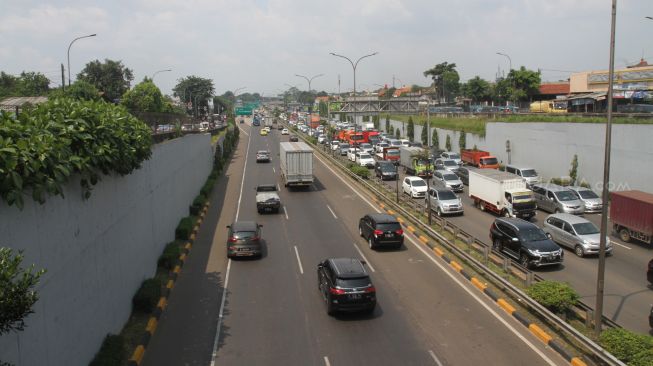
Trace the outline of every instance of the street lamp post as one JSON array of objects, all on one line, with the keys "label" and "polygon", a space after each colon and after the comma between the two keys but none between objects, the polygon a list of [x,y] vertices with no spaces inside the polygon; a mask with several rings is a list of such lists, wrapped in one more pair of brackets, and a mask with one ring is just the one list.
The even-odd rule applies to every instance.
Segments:
[{"label": "street lamp post", "polygon": [[68,47],[67,54],[68,75],[68,84],[70,87],[71,82],[70,71],[70,49],[73,43],[78,40],[83,38],[87,38],[96,36],[96,34],[92,34],[88,35],[79,37],[76,38],[71,41]]},{"label": "street lamp post", "polygon": [[504,53],[498,52],[495,53],[498,55],[500,55],[505,57],[508,58],[509,64],[509,71],[512,70],[512,64],[510,56]]},{"label": "street lamp post", "polygon": [[159,73],[165,72],[169,72],[173,70],[171,69],[166,69],[164,70],[159,70],[154,73],[153,74],[151,78],[152,82],[153,81],[155,76]]},{"label": "street lamp post", "polygon": [[[345,56],[331,52],[330,55],[342,58],[346,60],[351,64],[353,71],[353,90],[354,98],[353,102],[354,114],[354,131],[356,134],[358,125],[356,118],[356,80],[356,71],[358,63],[363,59],[369,57],[374,56],[378,54],[378,51],[361,57],[355,62]],[[357,146],[354,147],[357,149]]]},{"label": "street lamp post", "polygon": [[[325,75],[323,74],[318,74],[311,77],[310,78],[302,75],[296,74],[295,75],[295,76],[303,78],[308,82],[308,92],[310,97],[311,88],[311,84],[312,80],[316,78]],[[309,103],[308,109],[309,107],[309,125],[312,129],[312,108],[310,104]]]}]

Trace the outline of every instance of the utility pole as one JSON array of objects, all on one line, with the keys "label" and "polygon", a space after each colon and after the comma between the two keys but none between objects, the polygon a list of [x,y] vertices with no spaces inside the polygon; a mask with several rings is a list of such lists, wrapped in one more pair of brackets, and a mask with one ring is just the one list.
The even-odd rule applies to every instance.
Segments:
[{"label": "utility pole", "polygon": [[65,91],[65,77],[64,66],[62,62],[61,64],[61,69],[62,87],[62,91]]}]

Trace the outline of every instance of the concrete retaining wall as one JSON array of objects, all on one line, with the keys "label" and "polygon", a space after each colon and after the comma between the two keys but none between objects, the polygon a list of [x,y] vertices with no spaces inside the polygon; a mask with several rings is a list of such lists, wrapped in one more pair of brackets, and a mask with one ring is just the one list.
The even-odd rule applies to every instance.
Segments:
[{"label": "concrete retaining wall", "polygon": [[142,168],[127,176],[105,176],[93,189],[91,197],[86,201],[82,199],[78,178],[65,186],[65,198],[51,196],[43,206],[27,198],[23,211],[0,202],[0,245],[24,251],[24,265],[34,263],[36,267],[48,269],[37,289],[40,299],[35,306],[35,313],[27,317],[27,328],[22,332],[6,334],[0,337],[0,360],[18,365],[87,365],[97,351],[106,333],[118,333],[131,313],[131,299],[143,280],[154,274],[158,257],[167,243],[174,239],[174,230],[179,220],[188,214],[188,207],[201,188],[212,168],[213,154],[209,134],[186,136],[155,145],[151,159],[143,163]]}]

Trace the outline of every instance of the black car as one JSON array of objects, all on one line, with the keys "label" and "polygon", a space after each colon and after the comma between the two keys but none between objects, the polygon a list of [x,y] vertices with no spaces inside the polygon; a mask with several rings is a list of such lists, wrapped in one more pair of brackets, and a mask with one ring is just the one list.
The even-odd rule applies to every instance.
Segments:
[{"label": "black car", "polygon": [[363,311],[369,313],[373,312],[376,305],[376,290],[369,276],[364,267],[364,263],[357,259],[351,258],[330,258],[319,263],[317,268],[318,288],[327,306],[327,314],[332,315],[339,311]]},{"label": "black car", "polygon": [[461,166],[457,169],[453,171],[465,185],[469,185],[469,168]]},{"label": "black car", "polygon": [[297,135],[290,135],[289,137],[289,141],[292,142],[298,142],[299,140]]},{"label": "black car", "polygon": [[653,308],[652,306],[649,314],[649,324],[650,328],[652,328],[653,330]]},{"label": "black car", "polygon": [[650,284],[653,285],[653,259],[651,259],[648,264],[647,275],[647,279]]},{"label": "black car", "polygon": [[368,241],[369,246],[372,250],[379,246],[390,246],[395,248],[399,248],[403,245],[404,239],[404,234],[401,225],[395,217],[388,214],[376,213],[366,215],[359,220],[359,234]]},{"label": "black car", "polygon": [[230,258],[243,256],[252,257],[262,257],[261,232],[261,228],[263,226],[252,221],[237,221],[226,227],[229,229],[227,243],[227,257]]},{"label": "black car", "polygon": [[258,119],[254,119],[253,123],[251,124],[254,126],[260,126],[260,123]]},{"label": "black car", "polygon": [[383,180],[397,180],[397,168],[392,162],[383,160],[385,161],[377,161],[374,168],[376,176]]},{"label": "black car", "polygon": [[563,261],[564,254],[561,248],[550,239],[546,235],[542,229],[536,225],[532,223],[519,218],[496,218],[490,229],[490,237],[492,244],[494,250],[504,253],[518,261],[526,268],[537,267],[551,265],[560,265]]}]

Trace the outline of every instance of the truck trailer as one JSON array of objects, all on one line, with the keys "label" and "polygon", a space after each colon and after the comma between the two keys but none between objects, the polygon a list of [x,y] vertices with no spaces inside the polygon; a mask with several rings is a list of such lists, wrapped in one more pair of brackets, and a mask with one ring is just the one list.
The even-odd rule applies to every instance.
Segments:
[{"label": "truck trailer", "polygon": [[492,169],[469,169],[469,197],[473,200],[475,205],[482,211],[490,211],[496,214],[506,217],[518,217],[529,221],[536,213],[536,205],[533,193],[527,186],[524,180],[520,177],[514,174]]},{"label": "truck trailer", "polygon": [[280,157],[281,177],[285,187],[306,187],[312,185],[314,181],[313,170],[313,149],[303,142],[280,142]]},{"label": "truck trailer", "polygon": [[610,213],[609,217],[612,222],[614,231],[625,243],[636,239],[648,244],[653,244],[653,194],[636,190],[627,191],[611,192],[610,197]]}]

